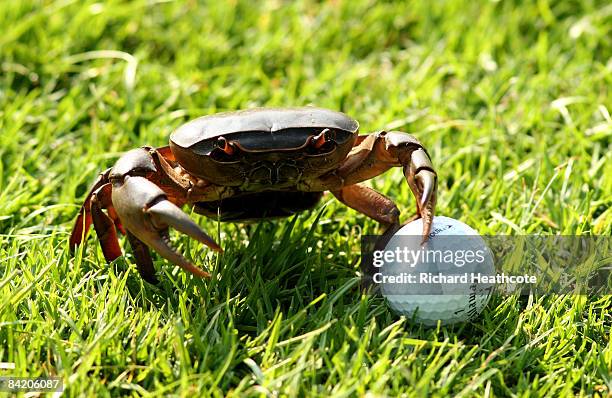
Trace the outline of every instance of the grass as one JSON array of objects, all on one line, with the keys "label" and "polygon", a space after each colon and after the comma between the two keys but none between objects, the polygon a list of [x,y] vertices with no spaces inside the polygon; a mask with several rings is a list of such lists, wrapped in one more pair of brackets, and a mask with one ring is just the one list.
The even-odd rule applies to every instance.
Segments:
[{"label": "grass", "polygon": [[[60,375],[68,396],[331,396],[610,396],[612,392],[612,296],[595,297],[560,295],[494,297],[477,322],[427,330],[389,312],[381,298],[361,294],[358,288],[359,236],[378,231],[376,223],[328,198],[317,210],[291,219],[254,225],[224,224],[194,216],[204,228],[218,237],[226,252],[218,257],[176,233],[172,238],[188,255],[215,271],[213,281],[196,280],[156,256],[161,284],[157,288],[141,281],[130,254],[107,266],[93,236],[75,258],[68,256],[67,237],[79,206],[97,173],[113,164],[121,152],[146,144],[164,146],[172,129],[198,115],[257,106],[317,105],[343,111],[360,120],[362,133],[388,128],[412,132],[428,147],[440,176],[438,214],[458,218],[485,234],[612,234],[612,92],[612,7],[604,1],[476,2],[472,1],[412,2],[337,1],[327,2],[212,2],[199,6],[193,1],[76,2],[66,1],[1,2],[0,11],[0,362],[14,362],[17,369],[0,375]],[[372,181],[372,185],[400,203],[404,219],[412,213],[415,203],[398,169]]]}]

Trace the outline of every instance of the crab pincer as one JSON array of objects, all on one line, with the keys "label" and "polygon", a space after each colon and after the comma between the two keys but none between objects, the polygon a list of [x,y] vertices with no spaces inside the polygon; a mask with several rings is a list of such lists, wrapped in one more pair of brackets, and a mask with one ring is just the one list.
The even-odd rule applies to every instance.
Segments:
[{"label": "crab pincer", "polygon": [[408,183],[417,201],[417,213],[423,220],[423,242],[428,239],[433,221],[437,196],[437,176],[433,168],[433,166],[429,157],[423,148],[419,148],[411,153],[411,159],[409,165],[404,167],[404,173]]},{"label": "crab pincer", "polygon": [[143,177],[127,175],[123,177],[123,182],[113,186],[112,198],[114,207],[125,228],[137,238],[165,258],[189,272],[200,277],[210,277],[209,273],[194,265],[172,247],[169,237],[169,227],[176,229],[216,251],[222,251],[221,247],[181,210],[167,198],[166,194],[159,187]]},{"label": "crab pincer", "polygon": [[158,171],[147,148],[140,148],[128,152],[121,157],[114,167],[101,174],[96,182],[82,207],[71,235],[70,244],[72,250],[83,241],[92,223],[100,240],[101,247],[106,260],[110,262],[122,255],[115,228],[126,234],[134,252],[138,271],[145,280],[152,283],[157,283],[149,248],[153,249],[163,257],[198,277],[210,278],[210,274],[190,262],[172,246],[169,236],[169,226],[206,245],[216,251],[221,252],[222,248],[177,206],[169,200],[165,192],[159,187],[144,177]]}]

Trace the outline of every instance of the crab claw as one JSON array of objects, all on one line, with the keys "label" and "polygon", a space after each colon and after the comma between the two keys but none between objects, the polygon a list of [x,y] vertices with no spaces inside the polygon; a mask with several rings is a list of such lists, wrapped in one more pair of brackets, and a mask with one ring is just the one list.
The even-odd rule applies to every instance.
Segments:
[{"label": "crab claw", "polygon": [[412,152],[409,167],[405,169],[406,176],[411,189],[418,202],[417,206],[419,215],[423,218],[423,242],[427,241],[432,226],[437,194],[437,177],[430,159],[424,149],[420,148]]},{"label": "crab claw", "polygon": [[198,277],[210,277],[209,273],[194,265],[172,247],[169,237],[169,230],[170,226],[217,251],[222,251],[220,247],[213,239],[203,232],[197,224],[193,221],[175,205],[167,199],[166,194],[156,185],[145,178],[136,176],[125,176],[123,181],[114,183],[112,194],[112,201],[116,211],[122,221],[125,228],[141,241],[165,258]]},{"label": "crab claw", "polygon": [[435,189],[436,185],[436,174],[429,170],[421,170],[416,174],[415,179],[419,182],[422,192],[419,205],[420,205],[420,208],[425,208],[431,199]]}]

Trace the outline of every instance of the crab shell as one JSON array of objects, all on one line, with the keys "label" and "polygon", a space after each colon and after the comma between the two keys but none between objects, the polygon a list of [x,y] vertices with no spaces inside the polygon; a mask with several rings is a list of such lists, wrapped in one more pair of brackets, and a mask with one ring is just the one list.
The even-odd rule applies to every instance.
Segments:
[{"label": "crab shell", "polygon": [[[352,148],[358,133],[359,123],[341,112],[309,107],[305,108],[259,109],[217,114],[196,119],[181,126],[170,137],[170,147],[175,158],[182,168],[190,174],[216,185],[235,187],[237,191],[232,197],[217,201],[195,203],[196,212],[225,221],[242,221],[289,216],[312,207],[319,201],[322,193],[294,190],[297,185],[303,185],[337,168]],[[313,138],[322,133],[326,140],[318,149],[311,145]],[[233,156],[227,155],[221,148],[225,143],[235,148]]]},{"label": "crab shell", "polygon": [[[323,109],[298,108],[296,109],[280,109],[252,110],[201,117],[183,125],[170,135],[170,147],[178,163],[189,173],[218,185],[241,186],[248,190],[289,188],[301,179],[315,178],[335,168],[346,156],[351,149],[356,138],[359,126],[356,121],[341,113]],[[329,144],[326,148],[315,148],[309,145],[313,137],[319,134],[325,129]],[[230,142],[237,147],[240,156],[229,156],[218,147],[224,141]]]}]

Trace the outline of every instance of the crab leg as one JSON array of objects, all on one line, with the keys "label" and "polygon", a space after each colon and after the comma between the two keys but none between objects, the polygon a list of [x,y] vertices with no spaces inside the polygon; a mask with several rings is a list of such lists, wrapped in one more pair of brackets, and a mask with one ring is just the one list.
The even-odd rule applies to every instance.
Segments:
[{"label": "crab leg", "polygon": [[[369,216],[373,208],[382,205],[389,209],[389,204],[380,198],[369,193],[365,196],[361,188],[361,195],[354,195],[358,191],[350,187],[360,182],[374,177],[386,171],[390,168],[399,166],[403,167],[404,174],[409,186],[417,201],[417,215],[423,218],[423,239],[427,240],[432,224],[435,211],[437,184],[437,176],[430,159],[420,142],[411,135],[400,132],[386,132],[382,131],[360,138],[348,157],[335,174],[341,178],[340,197],[342,201]],[[369,202],[368,207],[361,204],[365,200]],[[353,199],[348,195],[344,192],[353,193]]]},{"label": "crab leg", "polygon": [[119,244],[115,227],[115,222],[110,216],[103,212],[102,208],[112,209],[111,196],[112,187],[110,183],[106,183],[92,193],[91,200],[91,215],[95,231],[99,239],[100,243],[105,259],[110,262],[121,256],[122,252]]},{"label": "crab leg", "polygon": [[[166,194],[156,185],[145,178],[136,176],[125,176],[123,183],[112,188],[112,201],[116,211],[128,231],[132,234],[141,242],[153,249],[166,259],[178,265],[187,271],[201,277],[210,277],[210,274],[204,271],[190,262],[172,247],[169,238],[169,227],[171,226],[179,231],[184,233],[217,251],[221,251],[220,247],[207,235],[184,213],[174,204],[168,200]],[[139,267],[149,269],[145,255],[136,258]]]},{"label": "crab leg", "polygon": [[396,205],[392,200],[372,189],[359,184],[353,184],[332,192],[337,199],[346,205],[385,225],[399,224],[399,210]]},{"label": "crab leg", "polygon": [[101,173],[91,189],[83,204],[82,205],[70,236],[69,245],[71,251],[73,251],[86,237],[92,223],[91,202],[92,197],[95,191],[105,184],[109,183],[108,176],[111,170],[110,168]]},{"label": "crab leg", "polygon": [[155,271],[152,258],[148,247],[132,233],[128,231],[126,234],[134,255],[138,271],[142,278],[146,281],[152,284],[157,284],[158,281],[155,275]]}]

